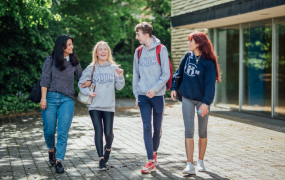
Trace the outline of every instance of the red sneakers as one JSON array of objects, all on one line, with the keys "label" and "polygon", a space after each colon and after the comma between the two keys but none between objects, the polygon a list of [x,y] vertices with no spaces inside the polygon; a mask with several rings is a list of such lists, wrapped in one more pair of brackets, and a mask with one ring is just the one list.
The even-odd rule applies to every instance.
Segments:
[{"label": "red sneakers", "polygon": [[157,153],[153,154],[153,156],[154,164],[157,165]]},{"label": "red sneakers", "polygon": [[148,174],[152,172],[152,171],[156,171],[156,167],[155,163],[149,161],[141,171],[142,174]]}]

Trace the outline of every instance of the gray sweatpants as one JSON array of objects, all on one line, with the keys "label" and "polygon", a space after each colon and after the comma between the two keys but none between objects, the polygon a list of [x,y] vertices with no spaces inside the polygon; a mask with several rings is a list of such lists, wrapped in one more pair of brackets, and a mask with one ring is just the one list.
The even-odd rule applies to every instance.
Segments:
[{"label": "gray sweatpants", "polygon": [[[198,101],[191,100],[187,98],[182,97],[182,109],[184,122],[185,128],[185,138],[193,138],[194,136],[194,125],[195,109],[195,105],[197,110],[198,110],[202,104],[202,102]],[[199,137],[202,138],[206,138],[207,136],[207,125],[208,121],[209,113],[207,114],[203,117],[201,117],[197,112],[198,120],[198,129]],[[210,112],[210,105],[208,111],[209,112]]]}]

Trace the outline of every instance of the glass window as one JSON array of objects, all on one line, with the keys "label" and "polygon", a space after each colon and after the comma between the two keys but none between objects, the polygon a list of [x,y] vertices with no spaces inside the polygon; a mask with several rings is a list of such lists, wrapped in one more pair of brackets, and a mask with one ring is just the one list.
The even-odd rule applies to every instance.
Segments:
[{"label": "glass window", "polygon": [[275,38],[276,46],[275,44],[276,62],[276,83],[275,102],[275,116],[285,117],[285,42],[285,17],[283,18],[275,19]]},{"label": "glass window", "polygon": [[242,105],[242,109],[259,113],[260,112],[265,113],[263,112],[271,113],[271,86],[272,52],[272,19],[255,22],[247,23],[242,25],[243,29],[243,39],[244,43],[243,54],[243,93],[244,95]]},{"label": "glass window", "polygon": [[215,102],[218,105],[230,107],[235,108],[239,108],[239,24],[234,26],[224,27],[217,29],[217,48],[218,62],[222,71],[221,78],[221,82],[217,84]]},{"label": "glass window", "polygon": [[214,46],[214,29],[209,29],[208,32],[208,36],[210,40],[211,41],[213,46]]}]

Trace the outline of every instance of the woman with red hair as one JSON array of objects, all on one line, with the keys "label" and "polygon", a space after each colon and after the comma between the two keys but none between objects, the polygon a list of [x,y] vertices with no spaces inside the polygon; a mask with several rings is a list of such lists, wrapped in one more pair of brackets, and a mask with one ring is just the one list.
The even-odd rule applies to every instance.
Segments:
[{"label": "woman with red hair", "polygon": [[[197,31],[193,31],[188,37],[188,48],[189,50],[182,59],[179,67],[173,76],[171,92],[171,98],[175,101],[174,97],[178,93],[175,91],[179,90],[182,96],[182,109],[185,128],[185,144],[187,159],[187,163],[186,167],[183,171],[183,174],[195,174],[195,169],[193,165],[194,143],[194,128],[195,106],[198,113],[198,123],[199,145],[198,143],[199,151],[199,158],[197,164],[197,171],[206,171],[204,164],[204,157],[207,145],[207,125],[209,116],[210,106],[214,98],[215,92],[215,86],[216,82],[220,82],[220,77],[219,68],[216,55],[211,42],[205,33]],[[178,77],[182,78],[182,82],[180,86],[176,88],[176,81]]]}]

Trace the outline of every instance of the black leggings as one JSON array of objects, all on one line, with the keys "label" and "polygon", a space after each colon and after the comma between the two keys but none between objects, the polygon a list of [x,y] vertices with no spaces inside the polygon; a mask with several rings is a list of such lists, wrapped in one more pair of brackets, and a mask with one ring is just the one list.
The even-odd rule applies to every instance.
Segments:
[{"label": "black leggings", "polygon": [[[114,137],[113,130],[114,112],[101,111],[97,110],[90,110],[89,113],[92,120],[93,126],[94,126],[95,134],[94,138],[95,144],[98,154],[99,157],[103,157],[103,129],[104,131],[106,144],[106,148],[110,150],[113,140]],[[102,126],[102,119],[103,121],[104,129]]]}]

